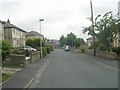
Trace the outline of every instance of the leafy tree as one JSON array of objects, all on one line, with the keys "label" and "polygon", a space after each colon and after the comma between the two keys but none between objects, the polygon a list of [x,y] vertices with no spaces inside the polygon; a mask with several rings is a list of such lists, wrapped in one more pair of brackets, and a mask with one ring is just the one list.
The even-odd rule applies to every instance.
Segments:
[{"label": "leafy tree", "polygon": [[76,35],[71,32],[71,33],[67,35],[67,37],[62,36],[64,35],[61,36],[59,42],[60,40],[61,46],[68,45],[72,47],[75,47],[73,46],[78,47],[83,44],[84,44],[84,40],[81,38],[77,38]]},{"label": "leafy tree", "polygon": [[60,43],[62,47],[65,45],[65,40],[66,42],[64,35],[62,35],[59,40]]},{"label": "leafy tree", "polygon": [[[36,48],[41,46],[40,45],[41,40],[39,38],[36,38],[32,39],[27,39],[26,41],[26,45]],[[42,40],[42,46],[45,46],[45,42]]]},{"label": "leafy tree", "polygon": [[98,28],[99,32],[97,35],[97,39],[98,38],[100,42],[104,44],[106,48],[109,47],[111,47],[111,44],[116,37],[117,33],[118,24],[118,20],[117,17],[113,16],[112,12],[107,12],[109,13],[104,14],[102,18],[102,20],[101,18],[98,24]]},{"label": "leafy tree", "polygon": [[3,40],[5,41],[2,41],[2,62],[5,61],[8,56],[10,56],[10,55],[12,52],[12,48],[11,44],[7,41]]},{"label": "leafy tree", "polygon": [[74,35],[71,31],[71,33],[67,35],[66,44],[71,46],[71,47],[75,46],[76,35]]},{"label": "leafy tree", "polygon": [[26,45],[33,47],[34,47],[34,39],[27,39],[26,41]]},{"label": "leafy tree", "polygon": [[[106,50],[110,48],[111,47],[113,46],[111,44],[116,37],[117,33],[118,25],[118,17],[112,14],[112,12],[108,12],[106,13],[101,17],[101,15],[99,15],[95,18],[94,23],[94,31],[92,30],[92,26],[86,27],[84,27],[83,32],[84,33],[88,32],[88,35],[93,35],[91,36],[95,35],[96,38],[100,45],[98,45],[101,50],[102,50],[104,46],[104,50]],[[99,18],[101,19],[98,19]]]}]

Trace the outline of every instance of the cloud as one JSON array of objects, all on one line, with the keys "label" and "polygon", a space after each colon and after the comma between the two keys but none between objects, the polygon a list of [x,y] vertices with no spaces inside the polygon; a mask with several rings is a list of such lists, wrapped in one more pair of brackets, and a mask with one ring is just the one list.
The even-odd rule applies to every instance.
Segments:
[{"label": "cloud", "polygon": [[[66,35],[67,34],[70,32],[74,32],[78,37],[82,37],[85,39],[89,36],[82,34],[82,27],[91,25],[91,22],[87,19],[86,18],[90,17],[90,4],[89,0],[49,0],[9,0],[0,0],[0,16],[2,20],[7,20],[9,17],[12,23],[19,26],[19,27],[24,29],[27,31],[35,30],[39,32],[39,19],[43,18],[46,21],[42,22],[42,32],[44,35],[45,36],[49,38],[55,38],[59,39],[59,38],[62,34]],[[113,11],[114,14],[118,13],[117,12],[118,6],[117,8],[118,2],[120,0],[93,0],[94,16],[96,16],[99,14],[103,14],[107,12],[108,11]]]}]

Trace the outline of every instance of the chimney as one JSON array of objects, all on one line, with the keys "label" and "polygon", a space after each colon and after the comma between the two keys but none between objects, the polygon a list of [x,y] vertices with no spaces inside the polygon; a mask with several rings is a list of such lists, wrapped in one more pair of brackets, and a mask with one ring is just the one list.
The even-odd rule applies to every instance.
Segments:
[{"label": "chimney", "polygon": [[8,18],[7,22],[10,23],[10,20]]}]

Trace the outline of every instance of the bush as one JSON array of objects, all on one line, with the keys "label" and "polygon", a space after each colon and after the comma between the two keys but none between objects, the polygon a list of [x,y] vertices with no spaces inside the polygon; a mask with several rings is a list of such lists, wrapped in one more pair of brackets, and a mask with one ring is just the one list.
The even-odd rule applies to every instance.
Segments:
[{"label": "bush", "polygon": [[84,53],[85,55],[85,49],[81,49],[81,53]]},{"label": "bush", "polygon": [[49,45],[45,45],[45,47],[49,47],[51,52],[52,50],[53,52],[53,46],[48,44]]},{"label": "bush", "polygon": [[[47,55],[47,48],[46,47],[42,47],[42,57],[45,57]],[[39,48],[37,50],[41,51],[41,49]],[[40,55],[41,55],[41,52],[40,52]],[[40,57],[41,57],[41,56]]]},{"label": "bush", "polygon": [[50,53],[51,52],[51,48],[50,47],[46,47],[47,49],[47,53]]},{"label": "bush", "polygon": [[113,47],[112,50],[114,52],[119,56],[120,56],[120,47]]},{"label": "bush", "polygon": [[3,40],[5,41],[2,41],[2,62],[6,60],[7,56],[8,58],[12,52],[12,48],[11,44],[7,41]]},{"label": "bush", "polygon": [[109,48],[107,47],[105,47],[105,45],[101,43],[100,43],[97,48],[98,50],[105,51]]},{"label": "bush", "polygon": [[36,48],[40,47],[40,42],[42,41],[42,47],[44,47],[44,43],[43,40],[39,39],[40,38],[35,38],[33,39],[27,39],[26,42],[27,47],[28,46],[32,46],[30,47]]},{"label": "bush", "polygon": [[43,53],[42,52],[43,56],[44,58],[47,54],[47,48],[46,47],[42,47],[42,51]]}]

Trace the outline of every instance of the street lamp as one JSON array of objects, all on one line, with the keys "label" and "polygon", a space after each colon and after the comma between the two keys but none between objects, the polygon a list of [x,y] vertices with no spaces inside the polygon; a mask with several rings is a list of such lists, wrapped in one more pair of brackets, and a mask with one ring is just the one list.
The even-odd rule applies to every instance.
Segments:
[{"label": "street lamp", "polygon": [[[42,40],[40,40],[40,49],[41,59],[43,57],[42,46]],[[43,19],[39,19],[40,25],[40,39],[42,34],[41,33],[41,22],[45,20]]]}]

